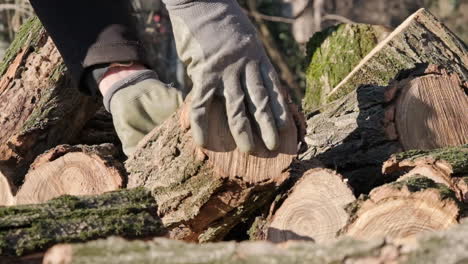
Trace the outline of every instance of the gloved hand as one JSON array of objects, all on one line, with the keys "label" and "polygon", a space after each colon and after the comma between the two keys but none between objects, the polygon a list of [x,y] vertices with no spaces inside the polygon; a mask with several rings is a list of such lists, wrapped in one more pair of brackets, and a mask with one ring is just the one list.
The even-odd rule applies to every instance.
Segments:
[{"label": "gloved hand", "polygon": [[159,81],[155,72],[150,70],[141,70],[114,84],[103,96],[104,106],[112,115],[115,129],[121,141],[124,152],[127,156],[133,153],[138,142],[155,127],[159,125],[178,109],[183,101],[181,93],[176,89]]},{"label": "gloved hand", "polygon": [[[194,84],[191,92],[192,102],[190,113],[191,126],[195,142],[202,146],[206,145],[208,136],[214,136],[206,133],[208,125],[208,115],[213,98],[219,96],[225,104],[227,117],[231,133],[239,149],[244,152],[249,152],[253,150],[255,145],[252,134],[251,123],[258,128],[260,136],[268,149],[273,150],[279,146],[279,130],[285,127],[289,116],[286,103],[280,91],[280,83],[278,77],[265,52],[257,36],[257,32],[235,0],[163,0],[169,12],[173,28],[178,53],[182,60],[188,64],[188,73]],[[252,123],[248,118],[253,117]]]}]

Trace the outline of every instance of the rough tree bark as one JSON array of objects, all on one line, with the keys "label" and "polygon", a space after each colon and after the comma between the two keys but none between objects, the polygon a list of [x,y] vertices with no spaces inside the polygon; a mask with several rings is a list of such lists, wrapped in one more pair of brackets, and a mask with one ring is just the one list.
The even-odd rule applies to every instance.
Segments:
[{"label": "rough tree bark", "polygon": [[381,164],[393,154],[412,148],[429,149],[433,148],[459,145],[468,143],[468,96],[465,92],[466,84],[457,74],[451,73],[434,65],[419,65],[416,69],[401,73],[388,87],[369,85],[360,87],[343,98],[323,107],[321,112],[317,112],[308,121],[308,132],[305,139],[309,147],[307,151],[300,157],[304,159],[318,158],[327,167],[334,169],[348,179],[350,184],[357,193],[367,193],[375,186],[387,180],[381,177]]},{"label": "rough tree bark", "polygon": [[144,186],[151,189],[158,203],[158,213],[166,227],[170,230],[170,236],[174,238],[200,242],[218,240],[247,215],[265,204],[274,194],[277,187],[289,177],[288,169],[297,151],[298,139],[296,126],[292,120],[281,135],[282,141],[278,151],[274,152],[267,151],[261,140],[257,139],[256,150],[250,155],[238,151],[230,133],[222,105],[215,100],[209,119],[210,124],[209,133],[211,137],[206,149],[199,149],[193,142],[188,124],[188,104],[159,127],[154,130],[142,141],[134,154],[125,164],[130,175],[128,187]]},{"label": "rough tree bark", "polygon": [[156,214],[157,208],[156,202],[149,191],[141,188],[130,190],[125,190],[107,193],[99,196],[80,197],[64,196],[39,205],[26,205],[11,207],[0,207],[0,256],[21,256],[26,254],[40,252],[55,244],[61,243],[82,242],[114,235],[129,237],[147,237],[164,234],[165,230]]},{"label": "rough tree bark", "polygon": [[384,163],[382,170],[384,174],[395,174],[393,173],[403,174],[398,180],[404,180],[417,174],[422,175],[431,179],[435,182],[445,185],[455,192],[458,199],[465,203],[468,203],[468,144],[460,146],[426,151],[420,150],[414,150],[394,155]]},{"label": "rough tree bark", "polygon": [[303,100],[303,107],[306,115],[327,102],[328,95],[339,82],[343,80],[364,57],[381,41],[390,34],[391,30],[382,26],[375,26],[363,24],[341,24],[341,25],[330,27],[313,35],[307,44],[307,60],[309,64],[306,74],[307,84],[305,96]]},{"label": "rough tree bark", "polygon": [[45,261],[51,264],[69,264],[78,263],[85,264],[116,263],[136,263],[140,264],[153,263],[169,264],[176,263],[219,263],[234,264],[283,263],[304,263],[321,264],[344,263],[419,263],[436,264],[440,263],[453,264],[464,263],[468,257],[468,222],[455,228],[446,231],[428,234],[418,237],[416,241],[406,241],[401,244],[382,239],[363,242],[349,239],[343,239],[337,242],[323,245],[307,242],[291,243],[276,245],[265,242],[244,242],[240,243],[230,242],[196,245],[158,238],[151,241],[129,241],[119,238],[112,238],[91,242],[85,244],[63,245],[52,248],[47,254]]},{"label": "rough tree bark", "polygon": [[0,132],[0,169],[4,174],[8,175],[15,184],[20,184],[30,164],[39,154],[61,143],[67,143],[73,139],[87,120],[95,113],[98,104],[90,98],[79,94],[78,90],[72,87],[69,76],[65,72],[65,67],[57,50],[38,20],[34,18],[25,23],[7,52],[3,61],[0,66],[0,72],[2,76],[0,80],[0,124],[2,128]]},{"label": "rough tree bark", "polygon": [[420,9],[406,20],[364,58],[354,70],[339,84],[334,89],[329,95],[328,100],[331,101],[342,97],[362,85],[370,84],[377,85],[387,85],[397,74],[403,70],[414,68],[416,64],[423,63],[429,63],[445,66],[449,71],[457,73],[464,82],[468,81],[468,53],[465,44],[461,41],[431,14],[426,9]]},{"label": "rough tree bark", "polygon": [[35,204],[44,202],[62,195],[95,195],[110,191],[116,190],[124,186],[126,178],[126,173],[122,163],[116,161],[115,156],[118,152],[116,148],[110,144],[91,146],[79,145],[75,146],[65,145],[60,145],[50,150],[37,158],[31,166],[30,171],[26,174],[24,183],[20,188],[16,195],[14,204]]}]

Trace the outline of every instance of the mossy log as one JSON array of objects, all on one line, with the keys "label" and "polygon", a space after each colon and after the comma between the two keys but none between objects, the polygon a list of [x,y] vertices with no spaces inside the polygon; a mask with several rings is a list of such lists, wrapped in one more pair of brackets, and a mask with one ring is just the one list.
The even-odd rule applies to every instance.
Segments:
[{"label": "mossy log", "polygon": [[95,195],[110,191],[113,191],[123,187],[126,179],[126,173],[123,164],[118,161],[114,158],[118,151],[112,144],[104,144],[102,145],[91,146],[79,145],[75,146],[65,145],[60,145],[50,150],[37,158],[31,166],[30,170],[25,177],[25,181],[16,194],[14,204],[18,205],[25,204],[35,204],[44,202],[62,195]]},{"label": "mossy log", "polygon": [[344,227],[348,220],[349,216],[345,209],[346,206],[356,200],[352,191],[341,176],[330,170],[321,168],[317,168],[306,171],[290,190],[282,203],[278,203],[272,210],[266,224],[263,228],[266,232],[266,240],[277,243],[284,242],[290,240],[309,240],[319,243],[335,241],[338,230]]},{"label": "mossy log", "polygon": [[299,242],[275,245],[267,242],[245,242],[237,243],[233,242],[211,243],[197,245],[159,238],[149,241],[129,241],[119,238],[112,238],[81,244],[60,245],[49,250],[44,259],[44,263],[53,264],[102,264],[106,263],[123,264],[144,264],[157,263],[164,264],[187,263],[198,263],[202,264],[215,263],[238,264],[297,263],[324,264],[347,263],[365,263],[436,264],[442,263],[451,264],[465,263],[468,258],[468,222],[450,230],[431,233],[417,237],[416,241],[406,241],[400,244],[388,240],[380,239],[368,241],[357,241],[347,238],[330,244],[317,244],[310,242]]},{"label": "mossy log", "polygon": [[79,94],[78,90],[73,87],[69,76],[66,71],[62,58],[37,18],[33,18],[23,25],[7,52],[3,61],[0,65],[0,125],[0,169],[3,173],[8,175],[15,184],[20,184],[31,163],[39,154],[61,143],[67,143],[75,138],[86,121],[94,114],[98,105],[95,100]]},{"label": "mossy log", "polygon": [[417,174],[422,175],[431,179],[437,183],[443,184],[454,191],[458,199],[468,204],[468,145],[438,149],[426,151],[422,150],[413,150],[406,152],[393,155],[389,160],[384,163],[382,170],[384,174],[403,174],[398,180],[404,180]]},{"label": "mossy log", "polygon": [[380,177],[382,163],[388,159],[392,154],[411,149],[431,149],[450,146],[455,146],[468,143],[468,97],[466,93],[466,85],[458,75],[447,71],[438,66],[421,64],[409,71],[403,72],[388,86],[380,86],[368,85],[360,87],[343,98],[325,106],[309,118],[306,139],[308,149],[300,158],[305,159],[317,158],[328,168],[335,169],[346,178],[357,193],[367,193],[375,186],[384,183],[387,179]]},{"label": "mossy log", "polygon": [[383,237],[388,237],[396,239],[406,239],[422,232],[446,229],[457,223],[463,211],[463,206],[461,205],[454,192],[442,184],[438,184],[430,179],[420,175],[414,176],[397,182],[384,185],[375,189],[370,192],[369,196],[363,196],[354,203],[347,207],[350,217],[348,224],[339,232],[357,239],[365,240]]},{"label": "mossy log", "polygon": [[249,155],[238,151],[228,128],[226,116],[220,103],[215,100],[209,121],[211,140],[205,149],[198,148],[192,140],[188,119],[188,104],[159,127],[152,131],[139,145],[133,156],[126,163],[126,169],[130,173],[128,187],[144,186],[151,189],[158,203],[158,213],[169,230],[172,238],[201,242],[219,240],[235,225],[258,208],[263,206],[275,193],[276,189],[289,177],[288,169],[297,153],[298,141],[297,130],[293,120],[280,136],[283,140],[278,150],[274,152],[267,151],[261,140],[257,139],[256,150]]},{"label": "mossy log", "polygon": [[329,95],[328,102],[341,98],[362,85],[386,85],[397,76],[397,74],[403,70],[414,68],[416,64],[425,63],[442,65],[452,72],[457,73],[463,82],[468,81],[468,52],[465,44],[431,14],[426,9],[420,9],[405,21],[367,55],[352,72],[337,85]]},{"label": "mossy log", "polygon": [[307,84],[303,107],[306,114],[310,113],[314,109],[326,103],[328,95],[338,83],[342,81],[367,54],[392,31],[384,26],[375,26],[363,24],[341,24],[326,29],[317,33],[311,38],[307,44],[307,54],[309,65],[306,74]]},{"label": "mossy log", "polygon": [[17,256],[44,251],[49,247],[59,243],[83,242],[112,235],[122,236],[131,238],[136,237],[149,237],[162,234],[165,232],[160,219],[156,216],[157,206],[156,202],[149,191],[142,188],[118,191],[104,194],[100,196],[77,197],[71,196],[63,196],[43,204],[8,207],[0,207],[0,256]]}]

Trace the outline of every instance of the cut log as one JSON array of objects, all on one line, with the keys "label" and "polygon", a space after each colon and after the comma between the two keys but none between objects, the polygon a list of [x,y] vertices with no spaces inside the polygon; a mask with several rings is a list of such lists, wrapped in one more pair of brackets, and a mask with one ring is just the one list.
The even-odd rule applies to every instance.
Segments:
[{"label": "cut log", "polygon": [[65,145],[61,145],[53,149],[38,157],[31,166],[31,169],[25,177],[25,181],[19,190],[15,198],[18,205],[23,204],[32,204],[41,203],[65,194],[72,195],[94,195],[116,190],[123,186],[126,176],[125,170],[122,164],[113,157],[118,152],[114,146],[109,144],[96,146],[89,146],[81,145],[75,146]]},{"label": "cut log", "polygon": [[311,240],[320,243],[334,241],[338,232],[347,223],[349,215],[345,210],[346,206],[356,200],[350,188],[343,180],[341,176],[330,170],[317,168],[307,171],[300,179],[291,190],[287,198],[270,218],[270,222],[267,232],[267,240],[276,243],[284,242],[290,240]]},{"label": "cut log", "polygon": [[106,111],[104,107],[101,107],[95,114],[84,126],[80,133],[77,137],[72,144],[97,145],[103,144],[110,143],[116,146],[120,149],[121,143],[116,132],[113,124],[112,115]]},{"label": "cut log", "polygon": [[107,193],[100,196],[79,197],[65,196],[52,200],[44,204],[34,205],[26,205],[11,207],[0,207],[0,256],[18,256],[43,251],[53,245],[60,243],[87,241],[112,235],[116,235],[128,237],[148,237],[161,234],[165,232],[160,220],[156,215],[157,205],[150,192],[142,188]]},{"label": "cut log", "polygon": [[287,170],[296,154],[298,143],[297,130],[293,120],[280,136],[283,140],[277,152],[269,152],[257,137],[256,150],[250,155],[239,152],[229,131],[225,114],[221,104],[215,100],[209,121],[211,140],[205,150],[198,148],[193,142],[188,124],[187,105],[163,124],[150,133],[141,143],[133,155],[125,164],[130,175],[128,187],[144,186],[152,189],[159,206],[158,212],[164,223],[170,230],[170,237],[192,241],[210,241],[220,239],[236,224],[244,217],[265,204],[274,194],[276,189],[289,175]]},{"label": "cut log", "polygon": [[467,186],[468,178],[468,144],[462,146],[445,148],[427,151],[419,150],[414,150],[393,155],[389,160],[384,163],[382,170],[384,174],[390,174],[394,173],[405,174],[398,179],[405,180],[417,174],[423,175],[433,180],[434,182],[443,184],[452,189],[461,201],[468,203],[468,190]]},{"label": "cut log", "polygon": [[12,184],[10,179],[6,176],[0,172],[0,206],[9,206],[15,204],[15,201],[14,194],[16,190],[15,186]]},{"label": "cut log", "polygon": [[76,137],[84,124],[96,111],[98,104],[96,100],[82,95],[72,85],[60,55],[38,20],[34,18],[23,25],[0,65],[0,125],[0,164],[4,174],[7,174],[16,185],[21,184],[30,164],[39,154],[61,143],[67,143]]},{"label": "cut log", "polygon": [[428,178],[417,175],[402,181],[384,185],[373,190],[368,197],[360,199],[348,207],[350,215],[350,219],[348,223],[343,229],[341,233],[357,239],[365,240],[383,237],[390,237],[396,239],[403,239],[411,237],[422,232],[446,229],[453,225],[458,223],[459,217],[463,209],[456,197],[454,192],[449,189],[444,185],[436,183]]},{"label": "cut log", "polygon": [[416,147],[424,149],[428,149],[468,144],[468,94],[466,94],[466,85],[459,76],[434,65],[419,65],[414,70],[403,72],[387,87],[377,86],[363,86],[352,92],[343,98],[324,107],[308,120],[308,132],[305,140],[308,145],[308,149],[300,158],[305,159],[318,158],[326,167],[335,169],[346,178],[357,193],[368,193],[374,186],[384,183],[385,179],[381,178],[381,165],[393,154]]},{"label": "cut log", "polygon": [[363,58],[381,41],[392,31],[385,27],[362,24],[341,24],[341,25],[330,27],[314,35],[309,41],[307,45],[307,53],[309,64],[306,74],[307,82],[306,93],[303,102],[303,107],[306,114],[310,113],[314,109],[326,103],[328,95],[339,82],[344,79]]},{"label": "cut log", "polygon": [[465,263],[468,256],[468,224],[463,224],[453,229],[441,232],[431,233],[417,238],[416,243],[406,242],[401,245],[394,242],[388,241],[382,239],[370,241],[357,241],[349,239],[343,239],[334,243],[320,245],[309,242],[300,242],[277,245],[265,242],[244,242],[240,243],[228,242],[197,245],[159,238],[149,241],[129,241],[119,238],[95,241],[84,244],[61,245],[48,250],[43,263],[54,264],[90,263],[95,264],[113,263],[118,264],[124,263],[129,264],[152,263],[165,264],[188,263],[198,263],[203,264],[214,263],[237,264],[278,263],[317,263],[324,264],[347,263],[395,263],[454,264]]},{"label": "cut log", "polygon": [[383,41],[369,53],[349,75],[333,89],[328,98],[329,102],[340,98],[353,91],[360,86],[370,84],[384,86],[394,79],[397,74],[403,70],[413,69],[418,63],[426,63],[442,65],[450,71],[457,73],[464,82],[468,81],[468,52],[465,44],[461,41],[430,13],[424,9],[420,9],[406,20]]}]

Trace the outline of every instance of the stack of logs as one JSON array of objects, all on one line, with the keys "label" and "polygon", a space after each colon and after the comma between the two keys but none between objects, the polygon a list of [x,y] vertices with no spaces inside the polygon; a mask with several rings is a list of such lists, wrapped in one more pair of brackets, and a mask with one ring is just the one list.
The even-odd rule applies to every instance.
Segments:
[{"label": "stack of logs", "polygon": [[[281,136],[283,143],[274,154],[259,144],[251,156],[238,152],[228,129],[221,105],[210,116],[210,134],[215,136],[205,149],[197,148],[191,138],[187,107],[183,107],[162,125],[145,137],[134,154],[124,162],[109,118],[94,99],[82,96],[72,88],[59,54],[38,21],[34,19],[25,24],[0,66],[0,125],[0,257],[1,263],[41,262],[46,250],[57,244],[84,242],[110,236],[120,236],[131,239],[146,239],[157,236],[193,242],[214,242],[229,239],[244,239],[248,231],[251,240],[264,240],[277,243],[293,240],[310,241],[281,248],[268,244],[221,243],[199,246],[164,240],[130,242],[116,238],[83,244],[60,245],[49,250],[43,263],[107,263],[116,254],[132,263],[184,263],[189,256],[199,256],[199,262],[254,263],[258,260],[314,260],[318,263],[373,258],[374,262],[396,261],[418,254],[422,259],[435,260],[426,242],[436,236],[446,245],[453,244],[449,235],[419,234],[450,228],[457,225],[467,213],[468,195],[468,55],[466,46],[433,16],[422,8],[383,40],[331,91],[307,91],[325,93],[327,100],[307,115],[306,149],[297,154],[303,135],[300,115],[292,104],[290,111],[294,118]],[[404,253],[399,246],[416,237],[420,243]],[[460,232],[468,232],[467,224],[459,226]],[[467,257],[462,249],[455,258]],[[383,237],[390,238],[394,242],[381,242]],[[374,242],[359,242],[344,237]]]}]

